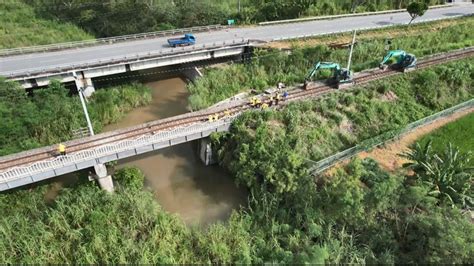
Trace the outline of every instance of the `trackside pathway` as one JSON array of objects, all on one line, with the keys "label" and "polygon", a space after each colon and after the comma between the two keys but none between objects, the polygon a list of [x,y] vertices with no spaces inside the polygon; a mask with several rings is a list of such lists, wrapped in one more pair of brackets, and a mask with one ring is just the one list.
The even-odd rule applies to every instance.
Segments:
[{"label": "trackside pathway", "polygon": [[462,117],[474,112],[474,108],[470,108],[453,114],[449,116],[437,119],[437,120],[427,125],[418,128],[404,135],[398,140],[389,142],[382,146],[374,149],[369,152],[362,152],[357,155],[361,159],[369,157],[375,159],[383,169],[393,172],[401,168],[403,164],[408,161],[398,155],[407,150],[411,144],[412,144],[423,136],[441,127]]}]

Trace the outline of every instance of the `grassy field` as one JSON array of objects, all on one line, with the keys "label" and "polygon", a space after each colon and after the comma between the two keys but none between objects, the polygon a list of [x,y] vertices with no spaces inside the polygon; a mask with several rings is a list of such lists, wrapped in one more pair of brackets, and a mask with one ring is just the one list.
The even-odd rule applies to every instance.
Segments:
[{"label": "grassy field", "polygon": [[0,49],[20,47],[36,45],[42,45],[54,43],[84,40],[95,38],[88,34],[74,25],[73,24],[56,21],[41,19],[37,17],[32,7],[18,0],[2,0],[0,3]]},{"label": "grassy field", "polygon": [[[470,113],[470,114],[463,117],[440,128],[436,130],[430,134],[425,136],[418,141],[423,144],[431,140],[433,141],[432,144],[434,150],[440,152],[444,151],[446,145],[450,142],[454,145],[459,147],[461,151],[466,152],[474,152],[474,113]],[[474,166],[474,161],[470,163]]]}]

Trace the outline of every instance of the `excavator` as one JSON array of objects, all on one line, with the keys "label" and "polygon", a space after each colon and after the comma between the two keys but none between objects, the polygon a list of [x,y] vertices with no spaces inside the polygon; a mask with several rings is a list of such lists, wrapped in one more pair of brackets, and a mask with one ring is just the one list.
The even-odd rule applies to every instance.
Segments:
[{"label": "excavator", "polygon": [[395,58],[396,62],[391,65],[390,67],[396,69],[402,70],[404,72],[410,71],[415,69],[417,60],[415,56],[412,54],[406,53],[405,51],[401,50],[393,50],[388,52],[386,56],[384,57],[382,62],[380,63],[379,68],[384,70],[388,68],[390,66],[386,63]]},{"label": "excavator", "polygon": [[337,86],[337,88],[340,88],[345,85],[353,85],[352,74],[348,69],[342,68],[341,68],[339,64],[331,62],[318,62],[318,63],[314,65],[310,72],[308,74],[305,79],[304,85],[304,89],[307,89],[308,84],[312,81],[312,78],[319,70],[324,69],[329,69],[333,70],[333,75],[331,79],[333,79],[331,81],[335,82]]}]

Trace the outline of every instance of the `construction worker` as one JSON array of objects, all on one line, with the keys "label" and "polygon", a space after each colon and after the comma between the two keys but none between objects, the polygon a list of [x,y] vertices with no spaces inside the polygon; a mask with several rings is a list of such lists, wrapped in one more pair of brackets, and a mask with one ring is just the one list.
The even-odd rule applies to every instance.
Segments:
[{"label": "construction worker", "polygon": [[216,113],[214,116],[214,121],[218,121],[219,117],[218,113],[217,115]]},{"label": "construction worker", "polygon": [[255,102],[255,105],[257,108],[261,106],[262,102],[260,98],[257,98]]},{"label": "construction worker", "polygon": [[278,104],[281,99],[281,94],[279,93],[277,93],[275,103],[277,106]]},{"label": "construction worker", "polygon": [[277,87],[279,90],[285,87],[285,86],[282,82],[278,82]]},{"label": "construction worker", "polygon": [[58,147],[58,151],[61,156],[65,156],[66,154],[66,146],[64,144],[60,143]]},{"label": "construction worker", "polygon": [[213,115],[209,115],[208,118],[208,122],[213,122],[213,117],[214,119]]},{"label": "construction worker", "polygon": [[256,97],[252,97],[250,101],[250,105],[253,107],[256,105],[257,99]]},{"label": "construction worker", "polygon": [[261,106],[261,109],[264,110],[268,108],[269,107],[267,103],[263,103]]},{"label": "construction worker", "polygon": [[274,97],[271,95],[269,99],[269,106],[273,106],[274,101]]},{"label": "construction worker", "polygon": [[230,111],[229,110],[225,110],[224,113],[224,117],[229,117],[230,115]]}]

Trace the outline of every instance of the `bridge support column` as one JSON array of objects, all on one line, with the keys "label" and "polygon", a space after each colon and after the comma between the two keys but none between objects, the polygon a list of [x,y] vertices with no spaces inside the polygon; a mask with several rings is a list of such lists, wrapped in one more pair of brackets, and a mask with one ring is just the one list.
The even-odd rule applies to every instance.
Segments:
[{"label": "bridge support column", "polygon": [[86,98],[89,98],[95,91],[95,87],[93,86],[92,79],[90,78],[84,78],[83,81],[84,86],[84,90],[83,93]]},{"label": "bridge support column", "polygon": [[207,166],[210,165],[217,163],[215,156],[213,153],[212,148],[211,142],[209,138],[204,138],[199,140],[199,150],[198,148],[200,158],[203,163]]},{"label": "bridge support column", "polygon": [[94,169],[96,173],[96,178],[98,182],[100,187],[104,190],[108,192],[114,192],[114,186],[113,181],[111,176],[107,174],[107,170],[105,165],[103,164],[98,164],[94,166]]},{"label": "bridge support column", "polygon": [[198,78],[203,76],[202,74],[197,67],[188,67],[190,68],[185,68],[183,71],[184,76],[189,80],[193,82],[194,81]]}]

